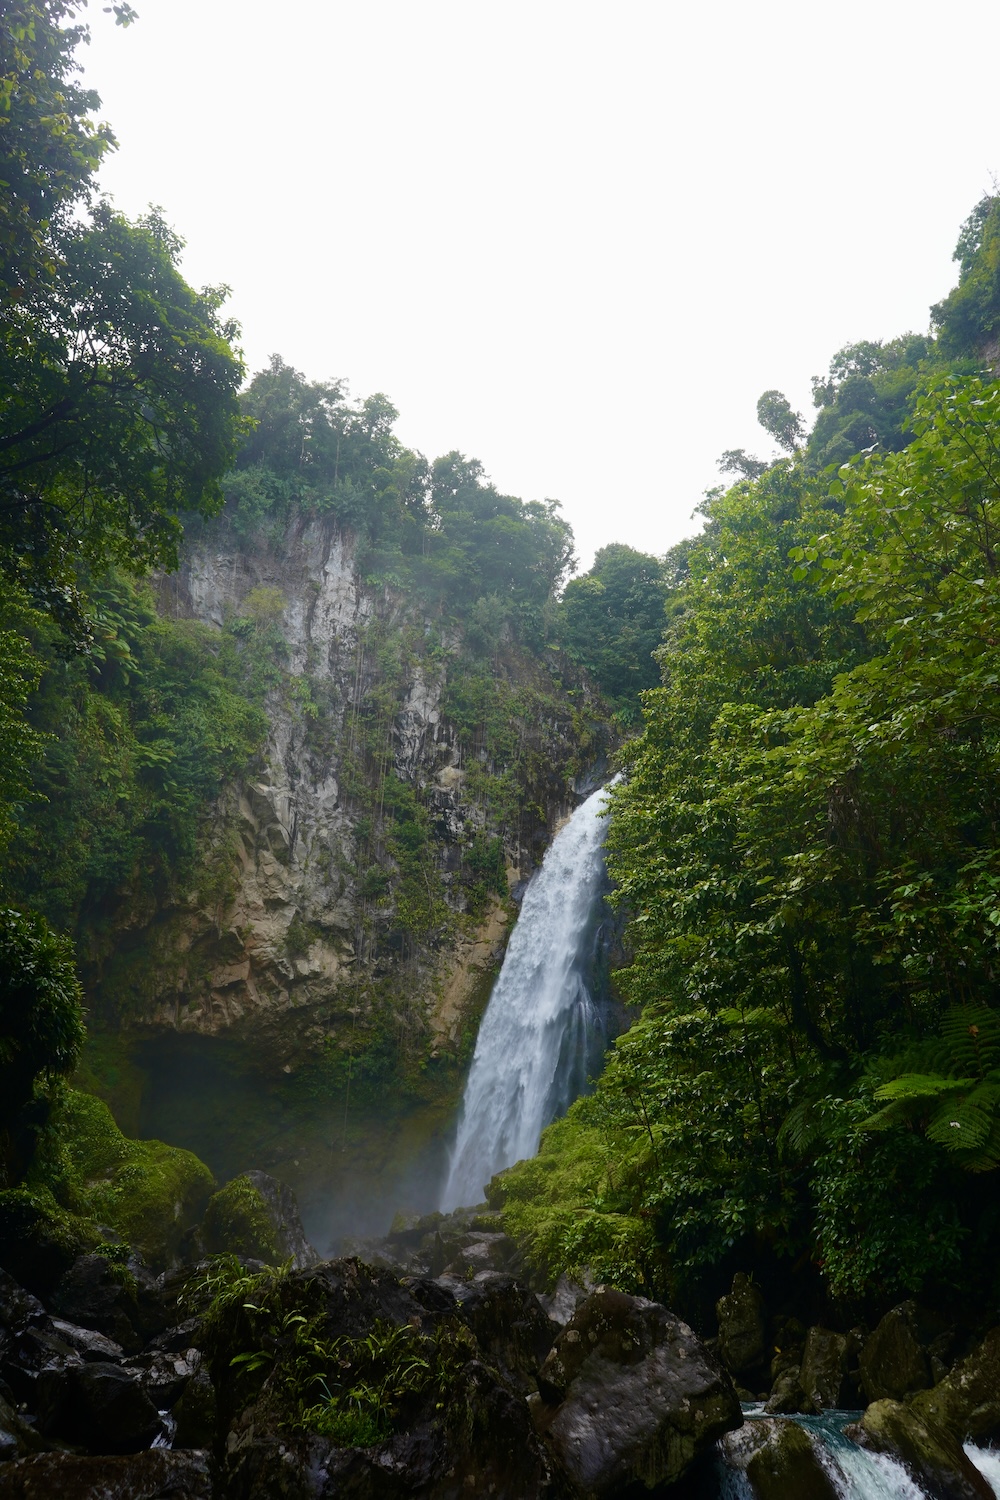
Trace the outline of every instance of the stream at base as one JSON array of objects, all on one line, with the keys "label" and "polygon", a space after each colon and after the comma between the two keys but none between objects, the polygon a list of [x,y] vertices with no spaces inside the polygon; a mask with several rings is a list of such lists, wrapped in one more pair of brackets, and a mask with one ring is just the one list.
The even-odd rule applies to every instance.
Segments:
[{"label": "stream at base", "polygon": [[[860,1419],[862,1412],[829,1410],[816,1417],[803,1415],[774,1419],[793,1421],[809,1433],[817,1447],[819,1458],[841,1500],[932,1500],[931,1496],[907,1472],[901,1463],[887,1455],[873,1453],[860,1447],[843,1430]],[[738,1465],[729,1463],[719,1454],[714,1461],[714,1472],[708,1484],[719,1500],[754,1500],[754,1492],[746,1473]],[[966,1455],[987,1481],[996,1496],[1000,1497],[1000,1451],[985,1449],[968,1443],[963,1446]],[[748,1427],[763,1416],[762,1405],[748,1405],[743,1408]],[[789,1494],[786,1500],[797,1500],[796,1496]]]}]

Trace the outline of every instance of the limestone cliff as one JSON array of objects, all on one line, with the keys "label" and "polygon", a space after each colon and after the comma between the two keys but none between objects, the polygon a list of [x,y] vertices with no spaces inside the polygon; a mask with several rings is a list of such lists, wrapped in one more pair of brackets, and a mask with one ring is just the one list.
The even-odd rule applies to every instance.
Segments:
[{"label": "limestone cliff", "polygon": [[258,764],[243,784],[226,786],[204,823],[204,862],[212,877],[162,911],[137,917],[120,942],[144,957],[131,1005],[143,1028],[239,1037],[275,1068],[295,1065],[306,1048],[335,1047],[378,1014],[426,1055],[458,1052],[470,1015],[502,952],[512,910],[509,894],[536,864],[557,821],[577,800],[576,790],[607,750],[607,729],[595,719],[596,704],[558,652],[518,647],[508,631],[477,656],[454,623],[444,624],[390,581],[364,581],[353,542],[329,521],[299,519],[282,534],[248,548],[224,528],[214,528],[189,547],[180,572],[159,581],[160,610],[222,628],[266,621],[269,739]]}]

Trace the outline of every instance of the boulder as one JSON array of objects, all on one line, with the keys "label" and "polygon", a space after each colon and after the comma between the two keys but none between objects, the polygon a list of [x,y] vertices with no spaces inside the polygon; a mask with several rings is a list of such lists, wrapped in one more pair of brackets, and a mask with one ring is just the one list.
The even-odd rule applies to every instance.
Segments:
[{"label": "boulder", "polygon": [[217,1405],[214,1387],[207,1371],[202,1368],[196,1371],[185,1385],[172,1411],[175,1427],[172,1443],[175,1449],[209,1449],[214,1445],[217,1420]]},{"label": "boulder", "polygon": [[[472,1333],[485,1358],[497,1366],[515,1388],[525,1393],[536,1389],[536,1374],[552,1345],[557,1330],[544,1313],[536,1296],[512,1276],[494,1272],[484,1272],[468,1282],[439,1278],[438,1285],[447,1288],[454,1297],[454,1312]],[[416,1284],[411,1289],[420,1301],[420,1292]]]},{"label": "boulder", "polygon": [[754,1371],[762,1365],[768,1352],[767,1337],[767,1317],[763,1297],[758,1287],[741,1271],[734,1276],[731,1292],[719,1300],[715,1307],[719,1328],[718,1351],[721,1361],[733,1375]]},{"label": "boulder", "polygon": [[818,1409],[812,1400],[806,1394],[801,1383],[801,1367],[797,1364],[787,1366],[780,1372],[775,1380],[769,1397],[763,1409],[769,1415],[794,1414],[799,1413],[816,1414]]},{"label": "boulder", "polygon": [[168,1328],[151,1339],[147,1347],[147,1352],[160,1351],[170,1353],[184,1353],[187,1349],[198,1346],[201,1338],[202,1320],[197,1316],[193,1316],[176,1325]]},{"label": "boulder", "polygon": [[7,1388],[16,1401],[31,1411],[37,1410],[39,1384],[50,1384],[63,1377],[64,1371],[82,1365],[82,1354],[54,1331],[46,1318],[45,1324],[28,1326],[5,1347],[0,1364],[0,1372]]},{"label": "boulder", "polygon": [[253,1170],[233,1179],[209,1199],[200,1230],[203,1247],[210,1254],[228,1252],[274,1264],[291,1260],[293,1269],[300,1270],[318,1263],[320,1257],[306,1238],[292,1190],[264,1172]]},{"label": "boulder", "polygon": [[907,1301],[892,1309],[885,1315],[861,1348],[859,1362],[864,1392],[869,1402],[889,1398],[899,1401],[907,1395],[931,1385],[931,1371],[928,1357],[919,1335],[917,1310],[914,1302]]},{"label": "boulder", "polygon": [[121,1362],[124,1358],[124,1352],[121,1346],[112,1339],[92,1329],[78,1326],[58,1318],[47,1319],[47,1328],[79,1354],[84,1361],[102,1361]]},{"label": "boulder", "polygon": [[56,1282],[81,1254],[96,1247],[102,1240],[94,1224],[61,1208],[49,1192],[21,1187],[0,1191],[0,1264],[11,1278],[37,1296],[47,1298]]},{"label": "boulder", "polygon": [[0,1268],[0,1330],[10,1333],[17,1333],[32,1323],[38,1323],[46,1319],[46,1311],[42,1303],[4,1271]]},{"label": "boulder", "polygon": [[837,1487],[822,1459],[819,1447],[810,1434],[793,1422],[782,1420],[771,1421],[755,1419],[746,1423],[742,1429],[726,1434],[720,1444],[721,1456],[727,1468],[745,1473],[755,1500],[840,1500]]},{"label": "boulder", "polygon": [[162,1425],[158,1411],[144,1391],[136,1375],[114,1363],[90,1363],[45,1371],[39,1376],[36,1388],[40,1429],[45,1436],[61,1438],[98,1453],[132,1453],[148,1447],[161,1432]]},{"label": "boulder", "polygon": [[980,1346],[953,1367],[943,1380],[929,1390],[918,1392],[912,1399],[912,1409],[923,1419],[937,1423],[959,1441],[985,1444],[1000,1441],[1000,1326],[990,1331]]},{"label": "boulder", "polygon": [[473,1231],[461,1237],[450,1262],[444,1267],[447,1274],[472,1277],[483,1271],[505,1271],[516,1265],[520,1265],[521,1257],[513,1240],[506,1233],[485,1231]]},{"label": "boulder", "polygon": [[898,1459],[927,1494],[938,1500],[995,1500],[991,1486],[964,1452],[961,1443],[949,1432],[931,1419],[925,1419],[912,1408],[890,1399],[883,1399],[870,1405],[851,1435],[864,1446],[876,1452],[886,1453]]},{"label": "boulder", "polygon": [[199,1453],[181,1453],[158,1449],[122,1457],[94,1457],[63,1453],[49,1453],[0,1467],[0,1500],[213,1500],[206,1455]]},{"label": "boulder", "polygon": [[149,1399],[159,1411],[172,1410],[190,1380],[201,1370],[202,1356],[196,1348],[190,1348],[182,1353],[147,1352],[134,1359],[128,1367],[136,1376]]},{"label": "boulder", "polygon": [[79,1257],[58,1281],[51,1297],[51,1308],[63,1318],[76,1325],[95,1330],[105,1335],[129,1353],[142,1348],[143,1341],[136,1327],[140,1321],[134,1277],[101,1254],[88,1254]]},{"label": "boulder", "polygon": [[37,1452],[47,1446],[32,1426],[23,1420],[13,1407],[0,1395],[0,1464]]},{"label": "boulder", "polygon": [[298,1433],[274,1426],[261,1406],[247,1409],[228,1432],[224,1465],[224,1492],[229,1500],[328,1500],[347,1495],[358,1500],[402,1500],[406,1497],[443,1500],[489,1496],[491,1500],[563,1500],[564,1491],[554,1489],[543,1446],[534,1433],[525,1401],[507,1390],[488,1366],[473,1358],[453,1382],[439,1412],[432,1403],[402,1429],[367,1447],[344,1446],[317,1434]]},{"label": "boulder", "polygon": [[848,1370],[849,1339],[845,1336],[821,1327],[811,1327],[808,1332],[804,1347],[800,1375],[802,1389],[814,1408],[820,1410],[840,1407],[843,1403]]},{"label": "boulder", "polygon": [[563,1327],[569,1322],[579,1305],[594,1288],[593,1283],[586,1286],[571,1279],[565,1272],[560,1275],[551,1293],[539,1295],[539,1302],[546,1314],[553,1323]]},{"label": "boulder", "polygon": [[725,1432],[742,1425],[742,1413],[730,1379],[686,1325],[659,1304],[600,1287],[581,1304],[544,1361],[538,1376],[539,1396],[530,1401],[536,1428],[544,1437],[559,1467],[578,1491],[589,1497],[611,1496],[632,1482],[652,1487],[677,1481],[697,1456]]}]

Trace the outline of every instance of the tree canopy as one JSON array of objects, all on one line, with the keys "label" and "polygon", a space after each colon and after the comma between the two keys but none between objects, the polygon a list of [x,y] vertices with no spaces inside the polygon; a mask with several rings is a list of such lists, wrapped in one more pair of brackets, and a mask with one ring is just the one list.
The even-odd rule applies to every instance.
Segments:
[{"label": "tree canopy", "polygon": [[[738,1264],[768,1277],[797,1262],[836,1295],[873,1308],[917,1291],[947,1301],[974,1284],[987,1299],[1000,1293],[992,1250],[999,1211],[976,1177],[1000,1167],[1000,1015],[994,996],[1000,957],[1000,737],[996,706],[1000,473],[1000,385],[966,358],[990,330],[981,310],[950,361],[946,341],[915,337],[842,349],[817,387],[818,422],[802,447],[767,466],[733,463],[744,478],[705,499],[705,527],[670,589],[660,686],[644,693],[644,731],[625,747],[608,838],[609,864],[628,923],[629,962],[617,980],[642,1017],[618,1042],[596,1090],[544,1137],[539,1161],[512,1169],[493,1188],[539,1269],[581,1271],[672,1296],[692,1310],[710,1305]],[[988,269],[992,204],[972,217],[959,244],[965,280]]]}]

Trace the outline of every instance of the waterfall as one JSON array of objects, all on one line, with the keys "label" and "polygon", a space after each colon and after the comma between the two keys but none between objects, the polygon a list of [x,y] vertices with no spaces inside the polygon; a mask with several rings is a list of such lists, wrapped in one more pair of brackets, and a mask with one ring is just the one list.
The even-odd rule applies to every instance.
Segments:
[{"label": "waterfall", "polygon": [[606,793],[603,787],[581,805],[557,834],[526,891],[519,916],[483,1019],[464,1095],[441,1206],[446,1210],[480,1201],[490,1177],[507,1166],[536,1153],[542,1129],[565,1110],[586,1085],[599,1018],[587,981],[604,871],[603,845],[607,822],[601,815]]}]

